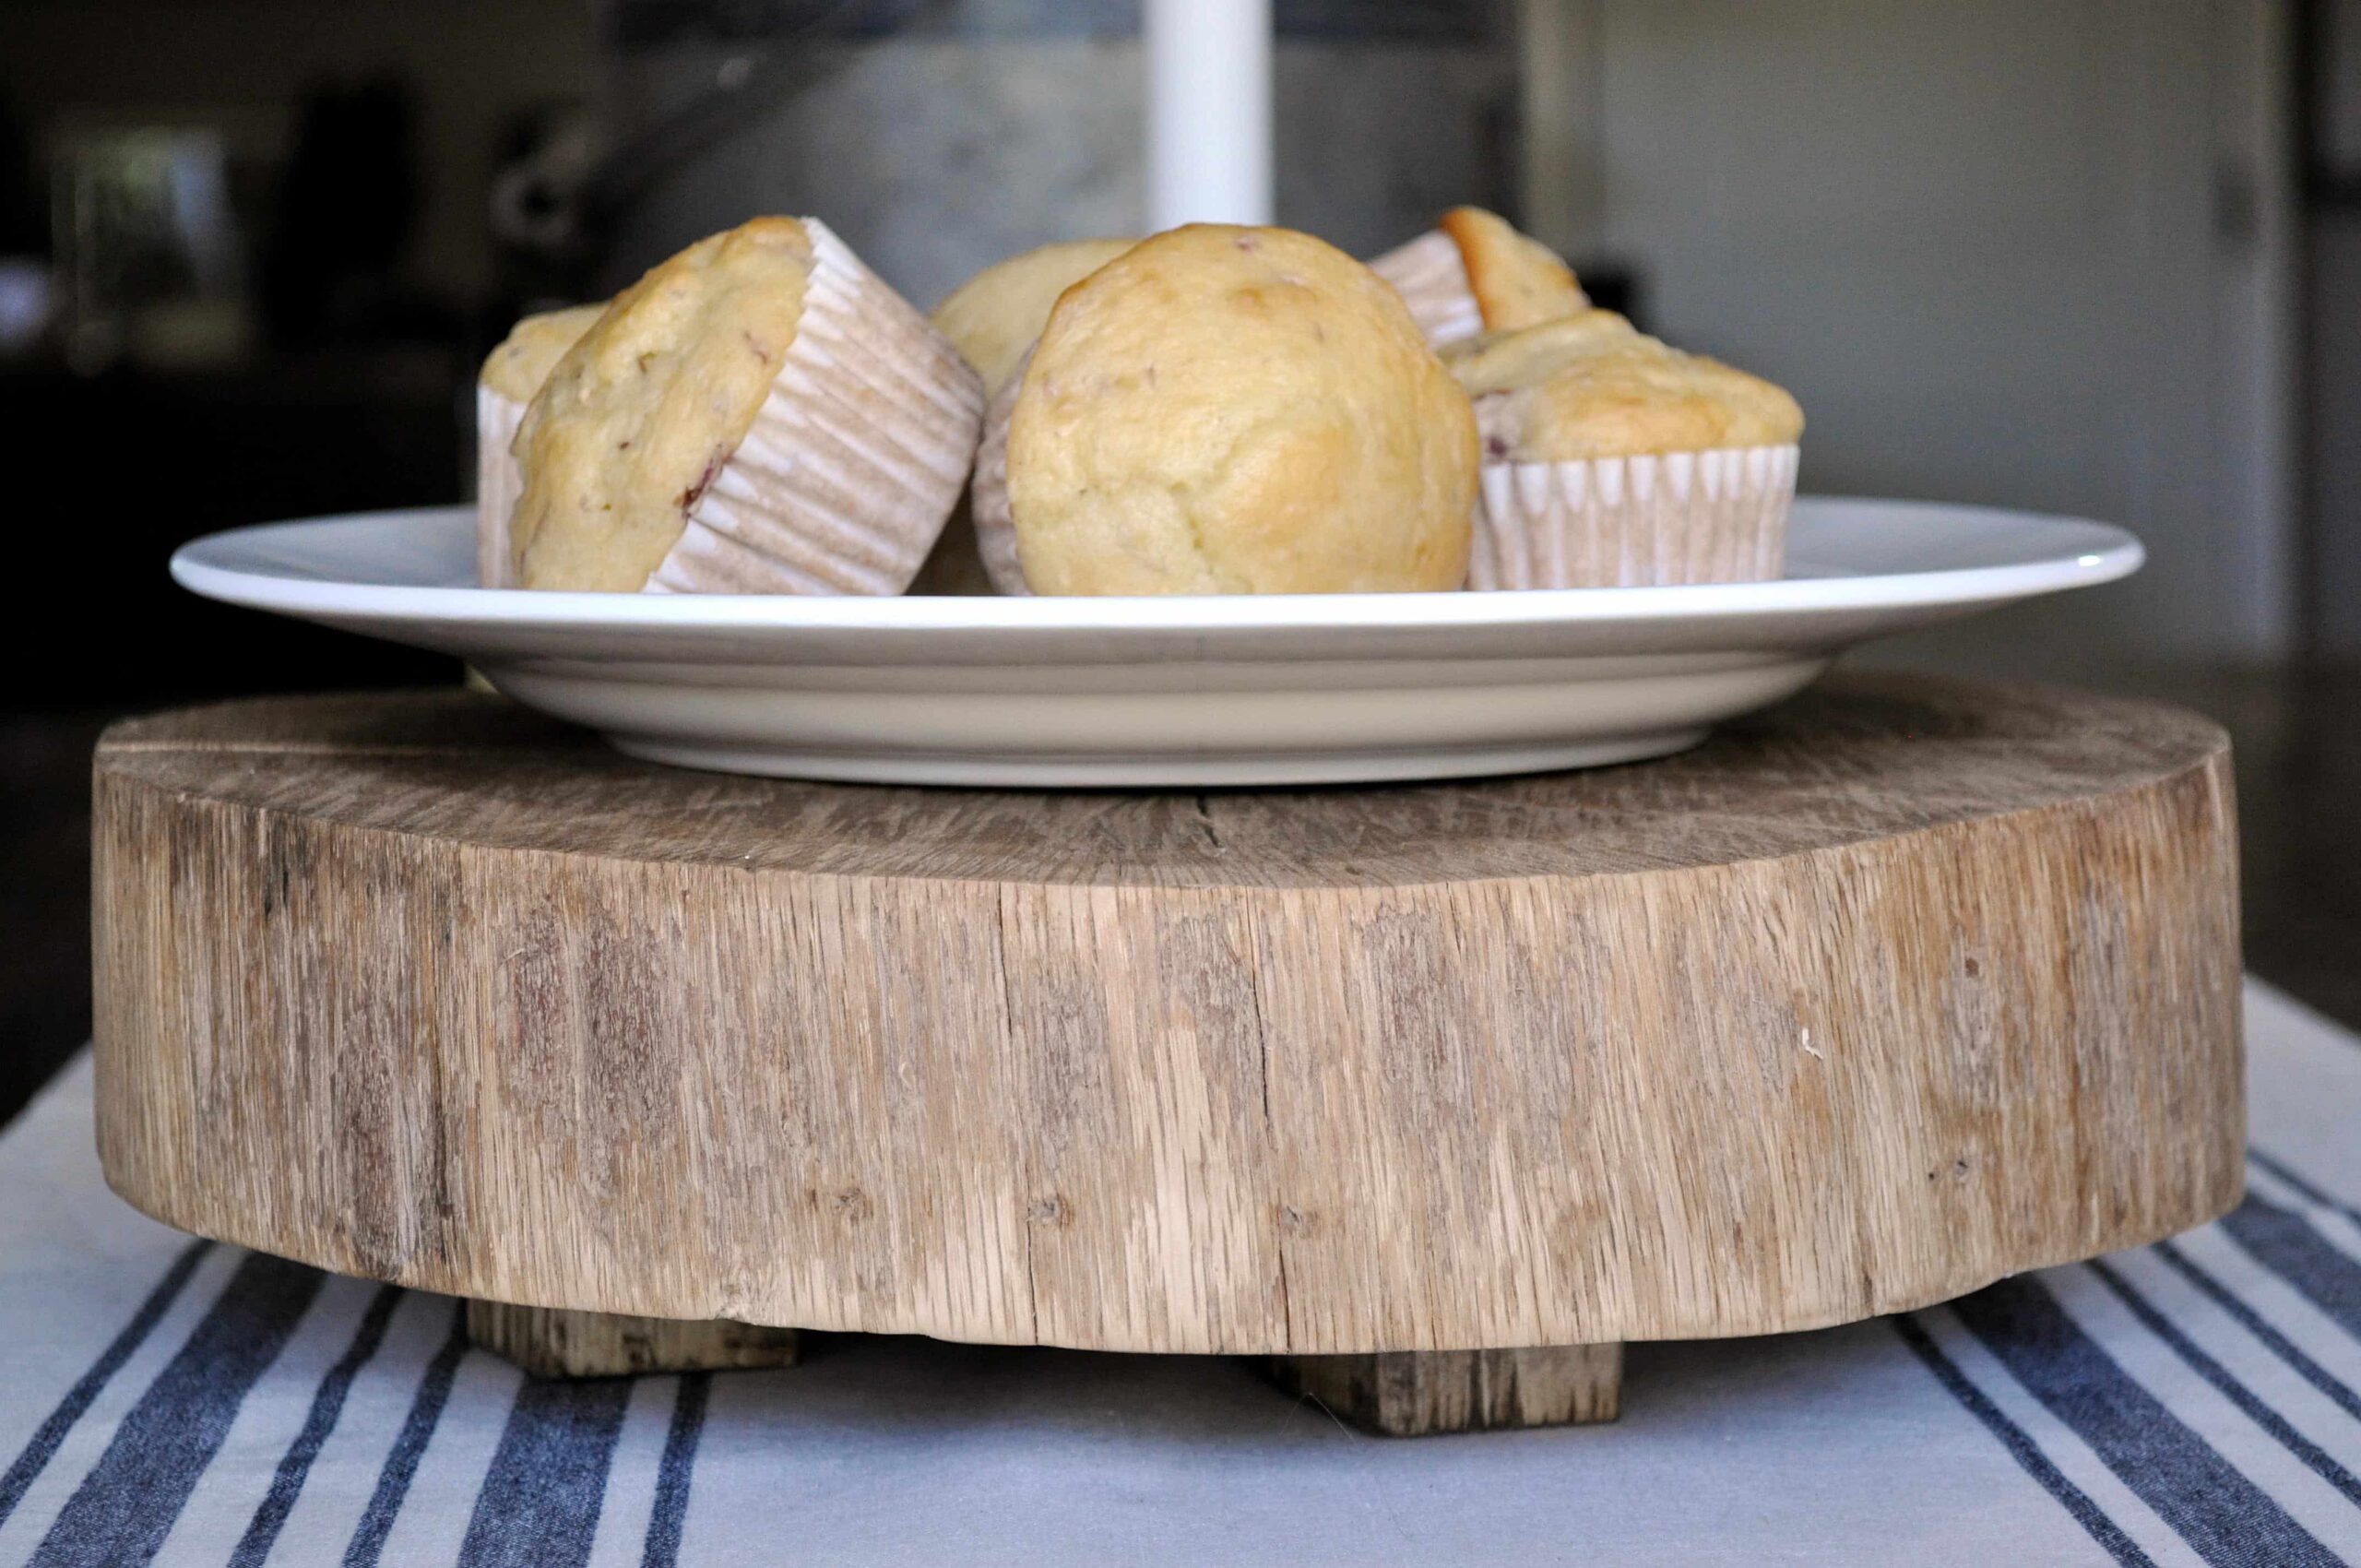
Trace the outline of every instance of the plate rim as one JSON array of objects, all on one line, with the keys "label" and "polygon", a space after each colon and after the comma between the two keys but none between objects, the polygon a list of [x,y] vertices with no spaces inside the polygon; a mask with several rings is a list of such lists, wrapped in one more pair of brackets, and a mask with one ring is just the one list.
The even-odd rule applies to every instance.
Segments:
[{"label": "plate rim", "polygon": [[1643,587],[1389,593],[1090,597],[680,595],[482,588],[284,576],[222,565],[205,557],[223,545],[296,530],[437,516],[453,522],[474,516],[469,504],[377,509],[250,525],[209,533],[179,546],[170,558],[171,576],[183,588],[220,602],[304,617],[514,626],[905,632],[1074,631],[1150,633],[1507,626],[1970,605],[2032,598],[2122,580],[2145,564],[2145,548],[2129,529],[2093,519],[1994,506],[1860,496],[1799,496],[1811,505],[2047,524],[2090,530],[2092,548],[2006,564],[1750,582]]}]

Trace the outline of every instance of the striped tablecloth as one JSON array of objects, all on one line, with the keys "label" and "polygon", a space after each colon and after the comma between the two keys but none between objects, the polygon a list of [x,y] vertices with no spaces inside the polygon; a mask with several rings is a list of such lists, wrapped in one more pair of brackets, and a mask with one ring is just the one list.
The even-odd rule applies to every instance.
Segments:
[{"label": "striped tablecloth", "polygon": [[1184,1562],[1429,1563],[2321,1564],[2361,1561],[2361,1042],[2259,985],[2248,990],[2254,1144],[2248,1200],[2222,1223],[2154,1247],[2020,1278],[1917,1315],[1765,1340],[1633,1347],[1622,1421],[1607,1427],[1394,1442],[1363,1437],[1275,1393],[1242,1363],[830,1336],[794,1371],[537,1385],[463,1342],[451,1300],[345,1279],[165,1231],[104,1192],[91,1150],[87,1063],[61,1079],[0,1142],[0,1564],[637,1564]]}]

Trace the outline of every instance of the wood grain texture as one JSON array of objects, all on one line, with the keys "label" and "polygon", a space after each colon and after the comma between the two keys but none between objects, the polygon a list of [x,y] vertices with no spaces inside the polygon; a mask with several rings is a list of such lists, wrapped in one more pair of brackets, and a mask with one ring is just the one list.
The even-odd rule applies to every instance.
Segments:
[{"label": "wood grain texture", "polygon": [[1657,765],[1471,784],[1189,795],[996,793],[827,786],[688,773],[635,762],[498,702],[457,693],[249,702],[130,722],[109,733],[95,767],[100,1149],[116,1191],[166,1222],[341,1270],[482,1299],[622,1313],[1141,1350],[1271,1354],[1503,1348],[1792,1330],[1926,1304],[2021,1269],[2145,1241],[2218,1215],[2238,1196],[2242,1137],[2236,847],[2225,738],[2182,711],[2043,690],[1900,678],[1835,683]]},{"label": "wood grain texture", "polygon": [[1374,1432],[1394,1436],[1612,1421],[1619,1415],[1623,1357],[1620,1344],[1516,1349],[1275,1357],[1268,1363],[1274,1381],[1292,1395],[1315,1400],[1333,1413]]},{"label": "wood grain texture", "polygon": [[467,1303],[467,1330],[471,1340],[540,1378],[578,1378],[658,1372],[777,1368],[794,1365],[800,1350],[796,1330],[721,1321],[691,1321],[590,1313],[476,1301]]}]

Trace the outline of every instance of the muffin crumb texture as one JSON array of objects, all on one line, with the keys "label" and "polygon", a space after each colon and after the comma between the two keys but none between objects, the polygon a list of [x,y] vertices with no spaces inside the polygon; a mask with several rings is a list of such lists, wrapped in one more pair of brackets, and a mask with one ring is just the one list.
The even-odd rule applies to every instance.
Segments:
[{"label": "muffin crumb texture", "polygon": [[1589,310],[1525,329],[1490,335],[1446,355],[1451,370],[1474,401],[1489,461],[1549,462],[1794,444],[1803,430],[1802,411],[1790,393],[1767,381],[1705,357],[1682,352],[1638,332],[1613,312]]},{"label": "muffin crumb texture", "polygon": [[981,376],[987,398],[1009,381],[1040,333],[1059,297],[1069,288],[1136,244],[1133,239],[1094,239],[1045,245],[992,265],[963,283],[937,306],[931,318]]},{"label": "muffin crumb texture", "polygon": [[1567,263],[1547,245],[1521,232],[1504,220],[1482,208],[1463,206],[1445,214],[1437,226],[1456,244],[1486,331],[1514,330],[1584,311],[1590,303]]},{"label": "muffin crumb texture", "polygon": [[1141,243],[1067,291],[1056,304],[1019,386],[1007,429],[1008,502],[1026,582],[1039,594],[1266,593],[1457,589],[1465,579],[1479,453],[1471,405],[1425,342],[1399,297],[1363,265],[1311,236],[1282,230],[1194,224]]},{"label": "muffin crumb texture", "polygon": [[604,313],[607,306],[602,303],[558,309],[524,317],[514,326],[504,339],[487,357],[479,374],[480,385],[518,404],[529,403],[561,359]]}]

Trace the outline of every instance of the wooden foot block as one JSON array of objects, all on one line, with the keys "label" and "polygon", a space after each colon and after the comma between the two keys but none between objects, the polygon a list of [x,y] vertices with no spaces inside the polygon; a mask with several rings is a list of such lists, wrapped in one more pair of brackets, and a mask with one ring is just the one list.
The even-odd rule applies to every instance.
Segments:
[{"label": "wooden foot block", "polygon": [[532,1376],[548,1378],[591,1377],[636,1373],[784,1367],[794,1364],[798,1354],[798,1331],[718,1320],[672,1320],[523,1306],[472,1300],[468,1304],[468,1331],[474,1343],[510,1360]]},{"label": "wooden foot block", "polygon": [[1619,1414],[1623,1346],[1616,1343],[1554,1348],[1452,1352],[1353,1354],[1274,1358],[1272,1377],[1290,1393],[1315,1397],[1337,1416],[1380,1434],[1398,1436],[1610,1421]]}]

